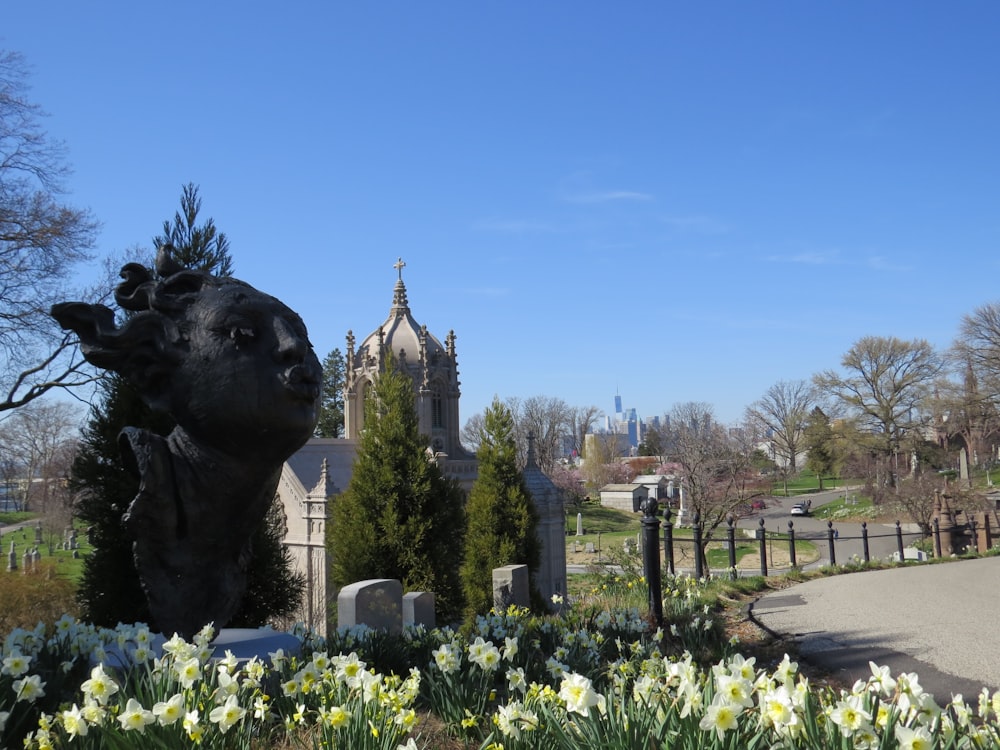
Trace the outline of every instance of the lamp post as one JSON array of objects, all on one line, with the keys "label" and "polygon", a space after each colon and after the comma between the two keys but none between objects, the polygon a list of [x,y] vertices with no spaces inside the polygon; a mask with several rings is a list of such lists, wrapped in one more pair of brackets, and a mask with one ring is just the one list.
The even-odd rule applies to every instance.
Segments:
[{"label": "lamp post", "polygon": [[655,498],[647,497],[642,503],[640,507],[643,512],[641,523],[643,534],[643,555],[644,573],[648,587],[650,611],[657,624],[661,625],[663,621],[662,592],[660,573],[659,544],[658,543],[660,520],[657,514],[658,504]]}]

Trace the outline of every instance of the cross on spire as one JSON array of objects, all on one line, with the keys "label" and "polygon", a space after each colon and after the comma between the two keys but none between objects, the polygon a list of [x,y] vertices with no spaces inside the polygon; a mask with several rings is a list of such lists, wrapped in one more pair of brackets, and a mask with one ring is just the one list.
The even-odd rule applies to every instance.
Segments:
[{"label": "cross on spire", "polygon": [[398,271],[398,277],[401,282],[402,279],[402,270],[407,264],[399,257],[396,263],[392,265]]}]

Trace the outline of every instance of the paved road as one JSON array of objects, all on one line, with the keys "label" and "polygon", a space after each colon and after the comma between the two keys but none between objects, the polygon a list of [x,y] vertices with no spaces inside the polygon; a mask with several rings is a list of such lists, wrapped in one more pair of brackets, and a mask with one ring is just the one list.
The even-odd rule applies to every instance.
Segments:
[{"label": "paved road", "polygon": [[[764,528],[769,532],[788,534],[788,521],[793,522],[796,539],[807,539],[816,544],[821,559],[805,568],[816,567],[830,563],[827,521],[809,516],[791,516],[791,506],[805,499],[811,500],[811,510],[815,511],[824,505],[845,495],[843,490],[834,490],[803,497],[769,499],[767,508],[739,521],[739,528],[750,530],[759,528],[761,519],[765,521]],[[835,530],[834,553],[838,563],[842,564],[854,557],[864,559],[864,544],[861,523],[834,522],[833,526]],[[868,534],[869,559],[889,559],[899,550],[895,523],[885,524],[872,522],[867,528]],[[917,527],[911,524],[901,524],[904,548],[922,536]]]},{"label": "paved road", "polygon": [[809,581],[762,597],[752,606],[751,615],[768,630],[797,640],[801,656],[850,682],[870,676],[869,660],[890,667],[893,673],[916,672],[924,689],[934,694],[940,704],[959,692],[971,703],[984,685],[992,691],[1000,689],[1000,600],[995,589],[1000,570],[1000,558],[986,558],[933,565],[922,565],[841,575]]}]

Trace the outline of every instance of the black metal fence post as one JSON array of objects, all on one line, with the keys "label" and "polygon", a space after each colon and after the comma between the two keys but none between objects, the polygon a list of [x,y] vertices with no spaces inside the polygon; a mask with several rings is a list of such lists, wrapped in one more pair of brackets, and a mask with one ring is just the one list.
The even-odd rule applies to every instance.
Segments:
[{"label": "black metal fence post", "polygon": [[641,523],[643,534],[643,552],[644,574],[646,578],[649,594],[650,611],[658,626],[663,622],[662,590],[660,575],[659,547],[658,542],[660,520],[657,514],[658,504],[655,498],[648,497],[642,504],[641,508],[644,514]]},{"label": "black metal fence post", "polygon": [[788,522],[789,548],[790,563],[792,568],[796,568],[797,564],[795,542],[795,535],[793,523],[790,519]]},{"label": "black metal fence post", "polygon": [[727,537],[729,568],[731,578],[735,579],[737,577],[736,572],[736,566],[737,562],[736,557],[735,534],[734,520],[731,515],[727,517]]},{"label": "black metal fence post", "polygon": [[896,532],[897,548],[900,563],[904,561],[904,548],[901,525],[898,519],[895,523]]},{"label": "black metal fence post", "polygon": [[759,521],[759,528],[758,533],[759,545],[760,565],[761,575],[765,577],[768,575],[766,543],[766,537],[765,522],[762,517]]},{"label": "black metal fence post", "polygon": [[936,557],[941,558],[942,554],[940,528],[939,520],[936,516],[933,521],[934,548]]},{"label": "black metal fence post", "polygon": [[866,563],[870,562],[870,557],[868,533],[867,522],[863,520],[862,525],[862,533],[863,555],[864,562]]},{"label": "black metal fence post", "polygon": [[672,529],[671,512],[669,507],[665,510],[664,517],[664,532],[663,534],[665,555],[667,563],[667,570],[669,575],[674,576],[675,574],[674,555]]},{"label": "black metal fence post", "polygon": [[695,572],[695,578],[700,581],[704,576],[704,569],[702,557],[702,528],[700,514],[696,513],[694,519],[694,528],[693,526],[694,540]]},{"label": "black metal fence post", "polygon": [[835,534],[832,521],[828,521],[828,545],[830,561],[830,565],[836,565],[836,555],[834,542]]}]

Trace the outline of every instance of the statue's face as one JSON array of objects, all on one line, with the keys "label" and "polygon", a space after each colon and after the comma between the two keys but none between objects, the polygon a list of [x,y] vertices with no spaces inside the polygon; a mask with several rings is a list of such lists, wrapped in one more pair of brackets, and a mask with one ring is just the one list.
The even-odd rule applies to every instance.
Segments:
[{"label": "statue's face", "polygon": [[182,328],[187,340],[187,353],[172,382],[172,411],[176,420],[192,435],[219,449],[285,452],[289,455],[311,436],[318,417],[322,371],[300,317],[276,299],[247,286],[227,282],[219,287],[206,287],[190,308]]}]

